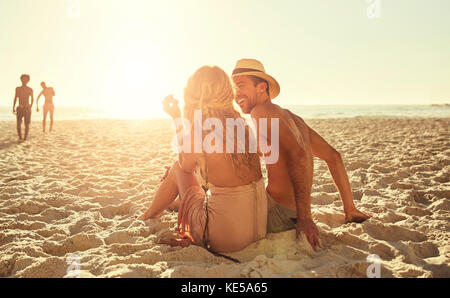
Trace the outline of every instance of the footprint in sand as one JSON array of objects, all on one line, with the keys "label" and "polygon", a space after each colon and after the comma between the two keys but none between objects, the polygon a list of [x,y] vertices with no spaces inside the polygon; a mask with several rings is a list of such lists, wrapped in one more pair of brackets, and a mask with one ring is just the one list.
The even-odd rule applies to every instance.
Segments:
[{"label": "footprint in sand", "polygon": [[115,243],[123,244],[126,243],[133,244],[137,241],[138,237],[134,237],[130,235],[129,235],[128,231],[124,231],[119,231],[111,233],[108,237],[105,238],[105,243],[109,245]]},{"label": "footprint in sand", "polygon": [[72,223],[69,227],[70,234],[73,235],[83,232],[98,232],[103,230],[103,228],[99,227],[96,223],[95,219],[91,216],[90,215],[82,218],[78,220],[73,224]]},{"label": "footprint in sand", "polygon": [[337,191],[337,189],[335,185],[333,184],[323,184],[325,185],[321,185],[317,187],[317,190],[320,191],[327,193],[333,193]]},{"label": "footprint in sand", "polygon": [[60,207],[62,208],[54,208],[48,209],[40,214],[45,218],[45,222],[50,223],[54,221],[57,221],[68,218],[70,216],[76,212],[69,210],[65,210],[64,207]]},{"label": "footprint in sand", "polygon": [[389,261],[395,258],[395,256],[399,254],[398,250],[391,246],[382,242],[377,242],[375,243],[371,243],[369,246],[369,250],[370,254],[375,254],[379,256],[383,260]]},{"label": "footprint in sand", "polygon": [[312,204],[321,205],[328,205],[332,203],[336,200],[340,200],[338,196],[331,195],[327,193],[323,192],[319,192],[321,193],[314,193],[312,197],[311,198],[311,202]]},{"label": "footprint in sand", "polygon": [[349,171],[352,171],[363,168],[364,169],[368,169],[370,166],[370,164],[364,162],[358,161],[352,161],[354,162],[350,162],[346,165],[346,169]]},{"label": "footprint in sand", "polygon": [[410,183],[398,182],[394,182],[390,187],[395,190],[396,189],[403,190],[412,189],[414,188],[414,184]]},{"label": "footprint in sand", "polygon": [[125,215],[129,214],[130,210],[130,208],[134,205],[130,202],[128,202],[118,206],[108,206],[100,209],[99,211],[103,217],[111,219],[115,217],[116,216]]},{"label": "footprint in sand", "polygon": [[433,214],[429,211],[422,208],[407,206],[406,206],[399,209],[398,210],[399,212],[404,213],[409,215],[422,216],[430,215]]},{"label": "footprint in sand", "polygon": [[317,221],[321,223],[323,223],[327,225],[331,228],[335,228],[345,224],[345,218],[344,214],[340,213],[339,212],[329,208],[320,207],[312,211],[313,218]]},{"label": "footprint in sand", "polygon": [[407,246],[411,252],[413,252],[419,259],[423,259],[440,256],[439,255],[439,251],[437,247],[434,243],[427,241],[423,241],[425,242],[418,243],[412,242],[408,242]]},{"label": "footprint in sand", "polygon": [[378,222],[371,220],[372,221],[367,221],[362,224],[364,231],[368,234],[373,238],[377,239],[391,242],[402,241],[408,241],[421,242],[427,240],[426,235],[420,232],[412,230],[393,224],[389,224]]},{"label": "footprint in sand", "polygon": [[36,215],[49,208],[49,206],[45,204],[35,202],[30,200],[22,203],[17,203],[7,209],[9,210],[5,210],[7,214],[8,213],[11,214],[24,213],[32,215]]},{"label": "footprint in sand", "polygon": [[17,272],[15,276],[21,278],[62,278],[66,273],[68,266],[64,258],[54,257],[44,259],[40,259],[36,261],[30,266],[26,267],[24,270]]},{"label": "footprint in sand", "polygon": [[404,220],[408,217],[405,216],[398,213],[400,212],[395,211],[387,210],[377,215],[377,219],[384,223],[393,223]]},{"label": "footprint in sand", "polygon": [[43,245],[43,249],[46,253],[57,256],[62,256],[68,253],[72,253],[81,251],[85,251],[91,249],[104,245],[104,241],[99,237],[93,234],[77,234],[70,237],[61,243],[62,242],[49,241],[45,241]]},{"label": "footprint in sand", "polygon": [[[14,241],[15,237],[13,234],[8,233],[4,232],[0,232],[0,247],[13,241]],[[1,268],[0,270],[1,272]]]},{"label": "footprint in sand", "polygon": [[444,198],[439,200],[438,200],[431,204],[427,209],[429,209],[433,211],[433,212],[440,211],[450,211],[450,200]]},{"label": "footprint in sand", "polygon": [[57,228],[42,228],[44,229],[37,230],[36,233],[45,238],[50,238],[55,235],[61,235],[65,237],[67,236],[67,234],[65,230]]}]

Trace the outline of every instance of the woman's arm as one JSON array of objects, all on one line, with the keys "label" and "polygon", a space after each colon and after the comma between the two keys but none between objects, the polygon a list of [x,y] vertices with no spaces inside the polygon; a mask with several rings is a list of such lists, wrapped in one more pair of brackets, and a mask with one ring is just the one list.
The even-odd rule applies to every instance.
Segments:
[{"label": "woman's arm", "polygon": [[[194,134],[190,131],[191,127],[187,127],[181,116],[181,111],[178,105],[178,101],[171,95],[168,95],[163,101],[163,108],[165,112],[169,114],[172,118],[174,122],[177,132],[176,130],[177,139],[179,147],[179,163],[180,167],[184,172],[191,173],[195,171],[197,164],[198,158],[202,155],[198,153],[194,153],[193,147],[194,138]],[[190,144],[186,144],[183,143],[189,139]]]}]

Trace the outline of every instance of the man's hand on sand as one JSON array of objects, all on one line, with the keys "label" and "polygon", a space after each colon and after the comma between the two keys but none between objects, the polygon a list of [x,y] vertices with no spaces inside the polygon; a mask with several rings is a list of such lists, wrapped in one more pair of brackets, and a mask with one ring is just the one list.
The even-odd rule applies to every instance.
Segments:
[{"label": "man's hand on sand", "polygon": [[174,95],[170,95],[166,97],[165,97],[162,103],[163,103],[163,110],[167,113],[174,119],[180,118],[181,116],[181,111],[178,105],[178,101],[172,96]]},{"label": "man's hand on sand", "polygon": [[371,216],[363,213],[356,209],[353,209],[345,214],[345,217],[346,223],[350,223],[353,222],[357,223],[361,223],[370,218],[371,218]]},{"label": "man's hand on sand", "polygon": [[14,108],[13,110],[13,114],[16,114],[16,110]]},{"label": "man's hand on sand", "polygon": [[314,250],[316,250],[316,248],[320,247],[319,236],[319,232],[317,228],[317,227],[312,219],[302,219],[304,220],[299,220],[298,219],[297,224],[296,236],[299,240],[301,233],[304,233],[308,241]]}]

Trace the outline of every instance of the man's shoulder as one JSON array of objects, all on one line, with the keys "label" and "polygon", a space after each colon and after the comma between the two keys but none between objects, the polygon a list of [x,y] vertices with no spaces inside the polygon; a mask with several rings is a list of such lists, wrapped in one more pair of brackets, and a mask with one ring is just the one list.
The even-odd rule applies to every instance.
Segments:
[{"label": "man's shoulder", "polygon": [[273,117],[277,116],[278,117],[280,115],[281,109],[280,107],[270,102],[262,104],[256,105],[255,106],[251,112],[252,117],[256,118],[265,117]]},{"label": "man's shoulder", "polygon": [[15,89],[17,90],[24,90],[25,92],[29,91],[27,92],[32,92],[33,90],[31,87],[27,86],[20,86]]},{"label": "man's shoulder", "polygon": [[19,92],[32,92],[33,90],[33,89],[27,86],[18,86],[17,88],[16,86],[16,91]]},{"label": "man's shoulder", "polygon": [[282,110],[286,113],[292,118],[296,120],[298,120],[304,123],[304,120],[299,116],[294,113],[288,109],[284,109]]}]

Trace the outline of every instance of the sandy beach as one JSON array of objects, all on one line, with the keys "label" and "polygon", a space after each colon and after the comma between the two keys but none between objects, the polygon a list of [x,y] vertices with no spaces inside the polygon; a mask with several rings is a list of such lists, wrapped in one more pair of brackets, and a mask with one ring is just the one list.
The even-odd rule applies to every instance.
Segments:
[{"label": "sandy beach", "polygon": [[323,248],[315,253],[304,238],[296,242],[294,230],[272,234],[240,251],[229,255],[240,260],[239,264],[214,256],[201,247],[191,246],[186,248],[172,247],[158,243],[175,234],[178,213],[166,211],[160,218],[143,222],[134,219],[150,204],[166,165],[171,165],[177,158],[170,146],[173,134],[169,120],[104,120],[56,121],[54,133],[43,135],[40,121],[32,122],[29,140],[18,144],[14,122],[0,122],[0,277],[66,277],[74,255],[79,258],[81,277],[366,277],[366,270],[372,263],[367,260],[368,255],[378,254],[381,264],[381,277],[450,277],[450,118],[354,118],[309,120],[305,121],[342,154],[352,185],[356,207],[374,217],[361,224],[345,224],[341,201],[325,163],[316,159],[312,199],[312,212],[319,229]]}]

